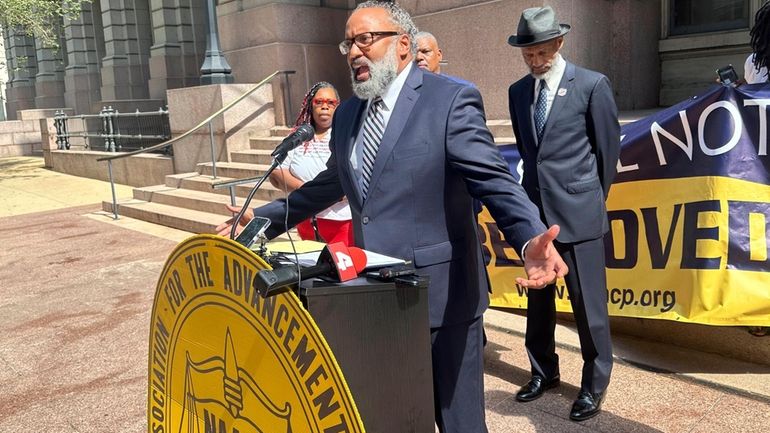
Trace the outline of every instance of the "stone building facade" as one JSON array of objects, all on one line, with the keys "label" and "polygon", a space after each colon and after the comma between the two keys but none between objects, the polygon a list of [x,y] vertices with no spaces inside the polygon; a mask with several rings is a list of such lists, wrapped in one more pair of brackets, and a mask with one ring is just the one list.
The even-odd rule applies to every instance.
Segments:
[{"label": "stone building facade", "polygon": [[[623,110],[644,109],[673,104],[714,84],[715,69],[731,62],[741,75],[743,60],[748,52],[748,30],[761,0],[567,0],[540,1],[522,0],[401,0],[401,4],[412,14],[419,28],[436,34],[447,62],[441,71],[474,82],[484,96],[488,119],[507,119],[507,87],[527,72],[517,49],[506,44],[507,37],[515,31],[520,13],[524,8],[546,4],[552,5],[562,21],[572,25],[563,53],[568,60],[605,73],[612,81],[618,105]],[[123,111],[154,110],[166,103],[166,90],[199,85],[200,69],[206,50],[206,0],[97,0],[85,4],[78,19],[64,19],[61,28],[62,43],[59,49],[42,46],[33,38],[13,29],[4,29],[5,54],[9,72],[5,101],[9,120],[15,118],[18,110],[37,108],[71,108],[78,114],[95,113],[108,104]],[[222,50],[231,67],[235,83],[255,83],[276,70],[295,70],[289,79],[290,101],[295,108],[310,84],[323,79],[337,85],[344,97],[350,95],[349,72],[336,46],[343,36],[345,21],[358,0],[219,0],[216,9]],[[733,24],[727,28],[700,25],[705,11],[715,15],[729,12]]]}]

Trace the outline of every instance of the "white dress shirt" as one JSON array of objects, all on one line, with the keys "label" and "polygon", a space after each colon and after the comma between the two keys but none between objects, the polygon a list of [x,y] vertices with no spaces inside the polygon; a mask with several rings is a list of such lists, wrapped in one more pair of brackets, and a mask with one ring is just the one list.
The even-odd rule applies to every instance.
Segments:
[{"label": "white dress shirt", "polygon": [[[550,71],[546,75],[544,79],[546,84],[547,93],[546,116],[546,122],[547,120],[560,83],[564,74],[566,67],[566,62],[561,55],[557,53],[557,57]],[[531,112],[534,120],[534,112],[539,92],[542,79],[535,78],[535,82],[533,103],[531,107]]]}]

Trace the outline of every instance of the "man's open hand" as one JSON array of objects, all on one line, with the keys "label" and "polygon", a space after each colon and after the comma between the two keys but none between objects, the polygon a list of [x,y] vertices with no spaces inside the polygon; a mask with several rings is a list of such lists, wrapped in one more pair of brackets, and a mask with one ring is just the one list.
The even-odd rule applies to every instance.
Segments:
[{"label": "man's open hand", "polygon": [[516,282],[522,286],[527,288],[538,289],[542,288],[567,274],[568,268],[557,251],[553,244],[560,230],[559,225],[552,225],[548,230],[530,240],[524,253],[524,267],[528,278],[517,277]]}]

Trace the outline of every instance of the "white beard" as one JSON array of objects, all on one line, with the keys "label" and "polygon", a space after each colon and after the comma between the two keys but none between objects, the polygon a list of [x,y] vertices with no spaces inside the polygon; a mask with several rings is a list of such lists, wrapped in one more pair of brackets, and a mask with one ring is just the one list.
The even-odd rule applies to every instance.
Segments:
[{"label": "white beard", "polygon": [[371,99],[378,96],[382,96],[389,85],[394,81],[397,76],[398,66],[396,59],[396,41],[394,41],[388,49],[384,57],[378,61],[374,62],[364,59],[369,68],[369,79],[359,83],[355,79],[355,71],[351,68],[351,81],[354,94],[359,98],[364,100]]},{"label": "white beard", "polygon": [[535,79],[544,80],[547,82],[553,74],[553,69],[554,71],[553,65],[548,71],[542,74],[538,74],[532,73],[531,74]]}]

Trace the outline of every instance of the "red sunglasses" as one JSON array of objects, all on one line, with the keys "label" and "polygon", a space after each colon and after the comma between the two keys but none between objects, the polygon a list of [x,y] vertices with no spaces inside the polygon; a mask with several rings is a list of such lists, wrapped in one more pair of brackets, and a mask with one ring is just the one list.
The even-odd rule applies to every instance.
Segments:
[{"label": "red sunglasses", "polygon": [[314,98],[312,101],[314,106],[321,106],[325,104],[332,108],[336,107],[339,103],[339,100],[335,99],[318,98]]}]

